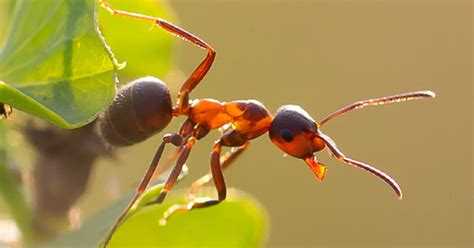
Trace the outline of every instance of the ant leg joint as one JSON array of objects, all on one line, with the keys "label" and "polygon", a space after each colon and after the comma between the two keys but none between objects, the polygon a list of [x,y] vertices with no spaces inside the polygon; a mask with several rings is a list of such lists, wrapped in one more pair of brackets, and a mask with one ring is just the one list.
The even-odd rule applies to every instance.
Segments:
[{"label": "ant leg joint", "polygon": [[164,135],[163,140],[164,142],[173,144],[175,146],[181,146],[183,143],[183,137],[180,135],[176,133],[169,133]]},{"label": "ant leg joint", "polygon": [[169,191],[167,189],[163,189],[160,194],[156,199],[156,200],[152,202],[157,203],[159,204],[163,202],[166,196]]},{"label": "ant leg joint", "polygon": [[167,194],[169,191],[170,190],[163,189],[160,193],[160,195],[156,198],[146,203],[145,206],[153,205],[155,204],[159,204],[163,203],[164,200],[167,195]]}]

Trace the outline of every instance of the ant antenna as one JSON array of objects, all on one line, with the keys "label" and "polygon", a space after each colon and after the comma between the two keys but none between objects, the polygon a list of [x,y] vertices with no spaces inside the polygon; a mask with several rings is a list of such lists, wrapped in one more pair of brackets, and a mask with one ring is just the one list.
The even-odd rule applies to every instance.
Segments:
[{"label": "ant antenna", "polygon": [[359,109],[363,108],[367,106],[373,106],[400,102],[425,98],[433,98],[437,95],[431,91],[418,91],[396,95],[379,98],[359,101],[342,108],[330,115],[325,118],[320,122],[318,126],[321,126],[330,120],[345,113],[355,109]]}]

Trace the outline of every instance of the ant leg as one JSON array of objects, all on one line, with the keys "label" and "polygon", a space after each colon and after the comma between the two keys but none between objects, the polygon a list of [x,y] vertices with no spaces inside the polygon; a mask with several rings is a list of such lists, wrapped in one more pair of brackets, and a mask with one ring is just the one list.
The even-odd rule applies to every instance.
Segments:
[{"label": "ant leg", "polygon": [[[243,145],[239,147],[234,148],[229,152],[222,156],[221,155],[220,161],[222,169],[223,170],[227,169],[235,159],[239,156],[248,148],[249,142],[248,142]],[[194,182],[193,183],[190,188],[186,196],[187,201],[195,198],[195,194],[199,189],[212,180],[212,172],[209,172],[209,173],[203,176]]]},{"label": "ant leg", "polygon": [[211,155],[211,173],[218,195],[218,199],[211,199],[207,197],[203,197],[195,198],[185,205],[176,204],[167,209],[164,213],[163,217],[160,221],[160,225],[165,225],[170,216],[174,214],[177,211],[190,211],[198,208],[202,208],[212,206],[217,204],[224,200],[225,200],[227,192],[221,164],[220,159],[221,150],[222,146],[228,146],[233,147],[244,146],[248,141],[247,137],[246,137],[235,130],[224,135],[216,142],[213,148]]},{"label": "ant leg", "polygon": [[[107,246],[116,230],[120,225],[125,218],[127,213],[133,206],[140,196],[141,196],[148,185],[153,175],[156,170],[164,150],[166,144],[170,143],[178,147],[178,152],[182,151],[183,144],[183,140],[187,139],[192,134],[195,124],[191,119],[187,119],[182,125],[179,132],[177,133],[168,134],[164,135],[163,140],[156,152],[150,165],[143,178],[141,182],[137,188],[134,196],[127,206],[123,211],[105,238],[103,247]],[[179,170],[178,173],[179,176]]]},{"label": "ant leg", "polygon": [[330,137],[320,132],[316,135],[322,139],[329,149],[331,155],[341,161],[345,163],[365,170],[373,174],[383,180],[394,190],[397,195],[399,199],[402,199],[403,194],[401,189],[397,182],[389,176],[383,172],[369,165],[362,162],[357,161],[347,157],[339,150],[334,142]]},{"label": "ant leg", "polygon": [[175,166],[165,184],[158,197],[146,203],[146,205],[161,204],[164,200],[168,192],[171,190],[179,175],[185,162],[188,158],[192,148],[196,141],[201,138],[208,134],[209,130],[203,126],[198,125],[194,129],[192,135],[186,142],[182,147],[180,153],[179,157],[176,162]]},{"label": "ant leg", "polygon": [[[165,160],[161,165],[156,168],[154,175],[154,177],[156,177],[162,174],[162,173],[170,168],[172,164],[172,162],[176,160],[180,154],[183,146],[184,146],[186,142],[183,142],[181,146],[177,147]],[[179,132],[183,138],[183,140],[187,140],[191,135],[193,131],[195,124],[192,120],[188,118],[182,125]]]},{"label": "ant leg", "polygon": [[179,37],[203,49],[207,50],[207,56],[195,70],[182,86],[178,94],[176,114],[177,115],[185,113],[188,107],[188,103],[185,99],[185,95],[193,90],[205,76],[211,67],[216,55],[215,49],[203,40],[189,32],[173,24],[162,19],[135,13],[128,12],[114,9],[106,0],[99,0],[100,5],[112,14],[116,15],[129,17],[150,22]]},{"label": "ant leg", "polygon": [[189,138],[187,142],[183,147],[180,153],[180,155],[175,165],[160,194],[156,199],[149,202],[145,205],[160,204],[164,201],[164,200],[167,194],[171,189],[176,181],[182,169],[182,167],[189,156],[191,149],[197,139],[194,136]]},{"label": "ant leg", "polygon": [[216,188],[218,192],[218,198],[217,200],[206,197],[195,198],[186,205],[182,205],[176,204],[167,209],[164,213],[163,217],[160,221],[160,225],[165,225],[170,216],[177,211],[190,211],[194,209],[199,208],[207,207],[218,204],[226,198],[226,187],[222,171],[220,164],[220,154],[222,145],[219,141],[214,147],[211,156],[211,172]]},{"label": "ant leg", "polygon": [[176,146],[181,145],[183,137],[178,133],[173,133],[171,134],[166,134],[163,138],[163,140],[156,152],[151,163],[149,167],[136,190],[136,192],[132,199],[127,206],[123,211],[107,235],[104,241],[104,247],[106,247],[110,241],[114,233],[126,216],[129,210],[130,210],[137,200],[142,194],[148,185],[153,175],[161,157],[163,153],[166,144],[171,143]]},{"label": "ant leg", "polygon": [[159,177],[161,174],[169,169],[174,161],[177,159],[180,153],[182,146],[175,148],[170,155],[168,155],[163,163],[162,163],[157,167],[153,176],[153,178]]},{"label": "ant leg", "polygon": [[418,91],[416,92],[412,92],[396,95],[379,98],[359,101],[342,108],[323,119],[319,124],[320,127],[325,123],[334,118],[345,113],[355,109],[360,109],[367,106],[372,106],[405,101],[426,98],[435,98],[435,93],[431,91]]}]

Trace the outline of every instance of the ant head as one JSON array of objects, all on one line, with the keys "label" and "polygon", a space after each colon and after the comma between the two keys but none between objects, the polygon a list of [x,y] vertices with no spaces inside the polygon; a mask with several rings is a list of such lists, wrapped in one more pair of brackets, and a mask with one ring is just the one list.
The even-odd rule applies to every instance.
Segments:
[{"label": "ant head", "polygon": [[321,180],[324,178],[324,172],[316,171],[313,168],[318,167],[320,171],[322,166],[315,165],[315,159],[313,159],[313,153],[321,150],[325,147],[325,143],[323,141],[318,135],[318,125],[308,113],[300,107],[295,105],[286,105],[279,108],[273,120],[269,131],[269,135],[272,142],[273,143],[287,154],[297,158],[304,159],[308,165],[312,168],[317,177]]},{"label": "ant head", "polygon": [[272,142],[278,147],[286,153],[294,157],[304,159],[316,152],[322,150],[325,146],[322,140],[317,136],[318,130],[317,124],[311,116],[304,110],[300,107],[295,105],[286,105],[279,108],[273,120],[269,130],[269,135]]},{"label": "ant head", "polygon": [[401,200],[402,193],[400,188],[396,181],[381,171],[367,164],[348,158],[337,148],[335,143],[330,137],[319,131],[319,127],[325,122],[349,110],[353,109],[351,105],[331,115],[318,124],[312,119],[310,115],[299,106],[291,105],[287,105],[280,108],[277,112],[273,120],[269,130],[269,135],[272,142],[278,147],[286,153],[297,158],[303,159],[313,172],[317,179],[324,180],[326,173],[326,166],[318,161],[313,153],[320,151],[327,146],[330,154],[342,162],[365,170],[373,174],[388,183]]}]

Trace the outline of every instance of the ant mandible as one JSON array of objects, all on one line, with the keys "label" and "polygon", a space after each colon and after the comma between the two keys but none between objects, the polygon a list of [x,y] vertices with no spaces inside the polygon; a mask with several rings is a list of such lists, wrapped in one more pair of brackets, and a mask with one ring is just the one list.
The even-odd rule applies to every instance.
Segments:
[{"label": "ant mandible", "polygon": [[[166,144],[171,144],[178,147],[177,161],[160,194],[151,204],[161,203],[173,186],[196,141],[206,136],[211,130],[224,127],[224,133],[214,144],[211,155],[211,172],[193,183],[189,196],[191,200],[185,205],[173,205],[163,214],[162,225],[175,211],[188,211],[218,204],[226,198],[226,187],[222,171],[248,147],[250,141],[268,132],[272,142],[287,154],[304,160],[319,181],[324,180],[326,173],[326,166],[317,160],[314,154],[327,146],[330,154],[337,159],[345,163],[365,170],[384,180],[395,192],[401,200],[402,192],[396,181],[381,171],[367,164],[346,157],[330,137],[320,131],[321,127],[330,120],[352,110],[370,106],[423,98],[435,97],[432,91],[421,91],[355,102],[333,113],[318,123],[305,111],[301,107],[294,105],[287,105],[280,108],[273,117],[263,104],[255,100],[240,100],[224,102],[209,98],[190,100],[189,95],[204,77],[211,67],[216,55],[215,49],[198,37],[177,26],[162,19],[115,9],[105,0],[99,0],[100,5],[113,14],[147,21],[207,51],[207,56],[184,83],[178,94],[176,106],[172,106],[169,90],[163,82],[153,77],[140,78],[120,89],[113,103],[100,117],[100,128],[104,137],[109,143],[121,146],[132,145],[142,141],[162,130],[175,117],[183,115],[187,116],[178,133],[169,133],[165,135],[132,199],[112,228],[104,242],[104,247],[108,244],[113,234],[130,209],[147,187],[156,169]],[[217,199],[194,197],[193,191],[212,180],[219,194]],[[229,153],[221,156],[222,146],[233,148]]]}]

